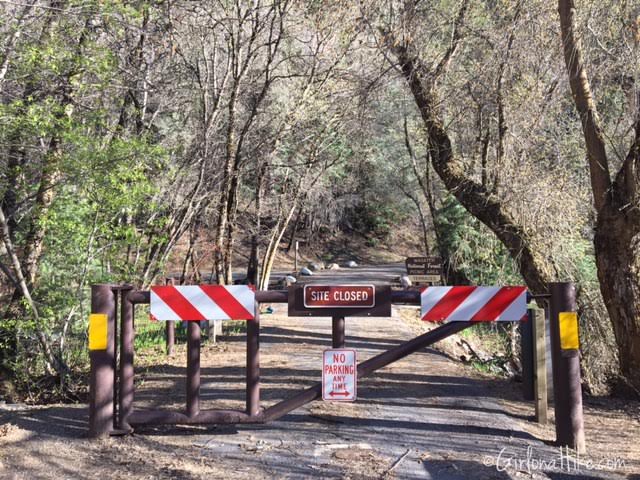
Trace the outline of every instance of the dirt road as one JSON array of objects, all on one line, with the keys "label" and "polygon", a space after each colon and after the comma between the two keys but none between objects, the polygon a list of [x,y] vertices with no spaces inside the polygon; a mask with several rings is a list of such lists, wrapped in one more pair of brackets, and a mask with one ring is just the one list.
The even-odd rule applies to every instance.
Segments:
[{"label": "dirt road", "polygon": [[[604,478],[628,478],[638,465],[598,466],[599,470],[573,461],[534,434],[527,416],[534,414],[531,404],[520,408],[525,413],[515,414],[501,402],[502,393],[491,380],[481,377],[437,351],[428,349],[398,362],[359,382],[356,403],[333,403],[317,401],[295,411],[272,424],[258,426],[139,429],[134,435],[91,441],[85,438],[87,417],[86,406],[56,406],[34,409],[0,408],[0,479],[99,479],[144,478],[148,479],[275,478],[409,478],[413,479]],[[322,318],[287,318],[284,306],[277,306],[273,315],[262,315],[261,366],[263,407],[270,405],[321,379],[322,351],[330,346],[331,320]],[[238,333],[216,344],[204,344],[202,354],[203,408],[225,407],[244,408],[244,336]],[[137,358],[136,409],[150,406],[183,409],[185,346],[178,346],[172,358],[156,353]],[[400,318],[396,309],[392,318],[347,318],[347,346],[357,349],[360,361],[414,336],[416,326]],[[593,459],[615,460],[614,452],[594,452]]]}]

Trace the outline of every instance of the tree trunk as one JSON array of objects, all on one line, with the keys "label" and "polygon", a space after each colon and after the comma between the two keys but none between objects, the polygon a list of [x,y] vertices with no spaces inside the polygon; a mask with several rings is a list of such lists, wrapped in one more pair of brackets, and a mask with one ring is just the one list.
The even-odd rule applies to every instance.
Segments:
[{"label": "tree trunk", "polygon": [[428,226],[427,219],[422,207],[416,198],[414,202],[418,213],[421,225],[422,230],[423,240],[424,253],[427,257],[431,255],[431,250],[429,245],[428,230]]},{"label": "tree trunk", "polygon": [[[634,388],[640,392],[640,187],[640,105],[635,113],[634,123],[634,139],[627,156],[616,176],[612,182],[605,144],[605,137],[591,89],[583,59],[582,48],[576,34],[575,5],[574,0],[559,0],[559,12],[565,62],[575,106],[580,115],[587,154],[594,203],[597,213],[596,228],[594,243],[600,289],[611,320],[618,349],[620,370]],[[640,102],[639,94],[636,105]]]},{"label": "tree trunk", "polygon": [[424,255],[429,256],[431,255],[431,250],[429,244],[429,232],[427,218],[424,210],[418,197],[411,192],[402,186],[398,188],[400,188],[407,198],[408,198],[412,201],[416,208],[421,226],[423,241],[423,250]]},{"label": "tree trunk", "polygon": [[282,217],[283,211],[281,211],[277,222],[273,229],[263,260],[259,288],[264,290],[268,289],[271,272],[277,253],[278,248],[286,230],[296,210],[300,195],[304,177],[303,177],[297,186],[296,191],[292,200],[288,212]]},{"label": "tree trunk", "polygon": [[633,225],[617,208],[608,204],[598,214],[597,229],[594,242],[600,288],[611,320],[616,341],[621,372],[635,389],[640,391],[640,236],[637,225]]},{"label": "tree trunk", "polygon": [[258,239],[257,235],[252,235],[250,248],[250,252],[248,264],[247,269],[247,283],[254,286],[258,284],[259,276],[259,269],[258,260],[259,252]]},{"label": "tree trunk", "polygon": [[256,215],[254,229],[251,238],[251,248],[247,272],[247,280],[249,284],[257,286],[260,280],[259,255],[259,246],[262,227],[262,211],[265,177],[268,166],[266,162],[260,162],[257,168],[256,191]]},{"label": "tree trunk", "polygon": [[226,284],[233,284],[232,267],[232,257],[236,231],[237,227],[236,223],[238,203],[238,192],[240,184],[240,172],[239,174],[240,164],[239,151],[237,151],[235,160],[233,165],[232,174],[233,177],[229,187],[229,197],[226,214],[227,218],[226,222],[227,228],[224,244],[223,255],[222,254],[225,280]]},{"label": "tree trunk", "polygon": [[233,180],[233,166],[236,155],[237,148],[235,130],[236,100],[239,86],[237,84],[232,90],[228,108],[228,120],[226,144],[226,155],[223,176],[223,182],[220,203],[218,207],[218,216],[216,228],[215,248],[216,252],[214,263],[215,275],[215,279],[218,284],[225,284],[224,250],[224,246],[226,235],[230,196],[230,193]]},{"label": "tree trunk", "polygon": [[60,176],[59,165],[59,158],[61,154],[58,149],[58,141],[54,138],[52,141],[51,150],[44,164],[42,176],[35,201],[34,221],[25,241],[24,256],[22,262],[29,288],[34,284],[36,278],[38,266],[38,261],[42,252],[46,230],[43,220],[47,215],[55,197],[55,186]]},{"label": "tree trunk", "polygon": [[[25,277],[23,273],[23,268],[12,242],[7,220],[1,208],[0,211],[0,236],[4,244],[7,253],[11,259],[16,279],[18,286],[15,291],[11,302],[6,311],[5,318],[18,318],[13,316],[15,312],[19,312],[21,318],[24,314],[22,303],[17,301],[18,298],[24,298],[29,308],[36,325],[35,333],[44,354],[47,370],[49,374],[57,373],[61,374],[67,370],[66,365],[52,353],[51,343],[40,323],[40,317]],[[11,373],[11,368],[4,364],[2,364],[3,369]]]},{"label": "tree trunk", "polygon": [[297,212],[296,218],[293,224],[285,252],[288,254],[293,246],[300,223],[302,216],[302,209],[298,209],[298,214]]},{"label": "tree trunk", "polygon": [[273,232],[269,245],[265,253],[262,268],[260,285],[259,286],[260,289],[267,290],[269,284],[271,272],[277,253],[279,245],[296,208],[294,203],[280,225],[277,225]]},{"label": "tree trunk", "polygon": [[231,197],[229,204],[229,208],[227,224],[227,233],[225,241],[225,245],[223,255],[223,259],[225,271],[225,284],[233,284],[232,267],[232,257],[236,231],[237,227],[236,223],[238,198],[237,194],[238,184],[239,180],[235,180],[232,186]]},{"label": "tree trunk", "polygon": [[195,253],[196,246],[199,236],[199,222],[195,221],[190,227],[189,232],[189,238],[188,249],[183,264],[180,280],[180,284],[184,284],[188,278],[188,271],[191,266],[193,282],[198,284],[200,281],[200,275],[195,257],[196,257],[196,251]]},{"label": "tree trunk", "polygon": [[548,282],[553,278],[551,269],[547,263],[544,252],[537,249],[535,243],[526,233],[505,208],[498,198],[467,175],[463,163],[454,155],[451,142],[440,117],[434,77],[423,64],[410,45],[398,40],[389,47],[395,54],[421,115],[427,135],[433,167],[447,188],[470,213],[491,229],[508,250],[530,290],[535,294],[544,293]]},{"label": "tree trunk", "polygon": [[10,62],[14,53],[15,46],[22,33],[23,24],[26,17],[36,2],[32,1],[22,6],[22,10],[16,15],[15,22],[13,26],[14,32],[9,38],[3,50],[0,62],[0,87],[1,87],[8,71]]}]

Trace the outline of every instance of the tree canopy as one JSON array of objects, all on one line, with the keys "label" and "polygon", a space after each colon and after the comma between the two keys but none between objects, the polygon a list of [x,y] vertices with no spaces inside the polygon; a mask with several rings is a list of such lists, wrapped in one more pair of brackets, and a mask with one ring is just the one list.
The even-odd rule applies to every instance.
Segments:
[{"label": "tree canopy", "polygon": [[585,380],[595,392],[619,378],[640,390],[640,173],[640,7],[632,2],[608,0],[511,1],[495,0],[376,0],[368,2],[283,0],[166,1],[26,0],[0,3],[0,295],[0,362],[3,375],[28,381],[43,376],[61,379],[61,385],[84,365],[89,286],[98,282],[129,282],[144,288],[176,269],[181,277],[201,281],[202,272],[211,272],[212,281],[231,284],[234,271],[244,271],[249,282],[266,289],[279,252],[290,248],[295,237],[322,244],[338,234],[362,236],[370,246],[388,242],[395,231],[415,230],[419,252],[442,255],[450,284],[524,283],[537,294],[551,281],[570,280],[578,283]]}]

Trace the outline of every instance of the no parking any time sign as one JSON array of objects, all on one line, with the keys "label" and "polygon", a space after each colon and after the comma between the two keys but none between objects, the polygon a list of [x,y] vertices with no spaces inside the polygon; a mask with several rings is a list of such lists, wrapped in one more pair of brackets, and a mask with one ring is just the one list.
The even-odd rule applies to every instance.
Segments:
[{"label": "no parking any time sign", "polygon": [[357,379],[357,355],[355,350],[349,349],[330,349],[323,352],[323,361],[322,392],[323,400],[327,401],[356,401]]}]

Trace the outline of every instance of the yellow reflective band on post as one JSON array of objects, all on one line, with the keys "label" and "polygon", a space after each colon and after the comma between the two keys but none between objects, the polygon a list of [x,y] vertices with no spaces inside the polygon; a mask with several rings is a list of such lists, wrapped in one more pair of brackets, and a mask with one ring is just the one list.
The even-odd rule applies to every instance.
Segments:
[{"label": "yellow reflective band on post", "polygon": [[561,350],[579,350],[578,320],[578,317],[576,312],[561,312],[559,315],[559,327]]},{"label": "yellow reflective band on post", "polygon": [[100,350],[107,350],[108,330],[108,318],[107,314],[90,314],[89,321],[89,351]]}]

